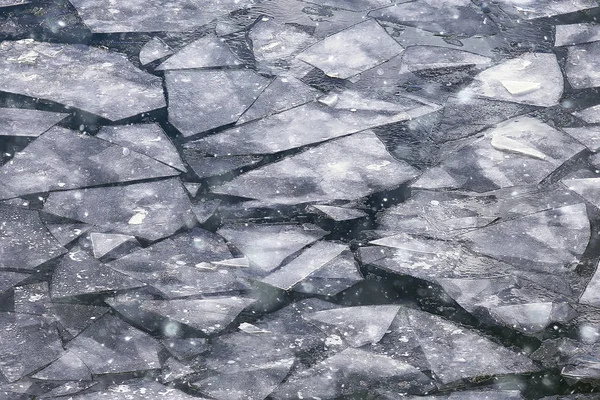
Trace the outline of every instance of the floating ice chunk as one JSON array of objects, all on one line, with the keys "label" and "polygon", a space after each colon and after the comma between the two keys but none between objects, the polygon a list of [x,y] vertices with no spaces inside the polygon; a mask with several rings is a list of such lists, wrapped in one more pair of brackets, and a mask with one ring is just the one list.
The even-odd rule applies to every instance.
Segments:
[{"label": "floating ice chunk", "polygon": [[586,248],[590,235],[590,227],[585,204],[579,204],[566,206],[534,214],[488,226],[462,235],[464,239],[470,240],[475,251],[508,263],[543,272],[555,273],[569,263],[577,262]]},{"label": "floating ice chunk", "polygon": [[306,2],[315,4],[321,6],[328,6],[333,8],[346,10],[353,11],[366,11],[379,8],[385,7],[391,4],[396,4],[405,3],[411,0],[400,0],[396,1],[390,0],[368,0],[359,2],[351,0],[306,0]]},{"label": "floating ice chunk", "polygon": [[22,209],[0,204],[0,268],[21,269],[31,270],[48,261],[67,252],[48,231],[41,221],[37,211]]},{"label": "floating ice chunk", "polygon": [[464,97],[477,96],[538,106],[552,106],[558,103],[563,91],[563,81],[562,74],[555,55],[550,53],[528,53],[519,57],[507,60],[480,73],[474,78],[474,82],[457,95]]},{"label": "floating ice chunk", "polygon": [[80,135],[76,132],[62,128],[55,127],[40,136],[22,151],[16,154],[11,161],[0,168],[0,182],[19,195],[58,190],[64,190],[120,182],[124,182],[177,175],[177,171],[144,155],[134,152],[124,155],[122,147],[90,136]]},{"label": "floating ice chunk", "polygon": [[581,179],[571,179],[563,180],[562,183],[566,185],[569,189],[575,192],[581,196],[596,207],[600,207],[600,178],[583,178]]},{"label": "floating ice chunk", "polygon": [[146,65],[154,61],[173,54],[173,50],[158,37],[152,37],[141,49],[139,55],[139,60],[142,65]]},{"label": "floating ice chunk", "polygon": [[183,182],[184,186],[191,197],[195,197],[198,193],[202,186],[200,183],[190,182]]},{"label": "floating ice chunk", "polygon": [[[374,99],[357,92],[349,91],[339,95],[335,106],[329,107],[316,103],[310,103],[281,112],[199,140],[194,142],[194,146],[208,154],[221,156],[275,153],[355,133],[378,126],[406,120],[436,111],[439,107],[408,98],[400,98],[394,103]],[[286,136],[280,133],[286,131]]]},{"label": "floating ice chunk", "polygon": [[555,30],[556,30],[555,37],[555,46],[564,46],[600,41],[600,26],[592,23],[580,23],[578,24],[560,25],[556,25]]},{"label": "floating ice chunk", "polygon": [[353,200],[380,191],[395,188],[415,177],[418,173],[413,167],[392,157],[374,133],[370,132],[363,132],[329,142],[299,154],[246,173],[221,186],[214,189],[215,193],[226,194],[261,200],[272,203],[285,204],[296,204],[314,201]]},{"label": "floating ice chunk", "polygon": [[139,380],[126,381],[121,383],[108,386],[96,392],[92,391],[87,393],[69,397],[69,400],[137,400],[160,399],[158,398],[173,400],[208,400],[202,397],[190,395],[172,387],[164,386],[152,380],[141,379]]},{"label": "floating ice chunk", "polygon": [[120,258],[108,264],[112,268],[147,284],[157,289],[167,298],[174,298],[202,294],[224,293],[230,291],[238,291],[246,288],[243,277],[238,275],[232,267],[223,267],[228,273],[220,272],[221,268],[214,267],[210,269],[199,268],[195,265],[228,259],[232,257],[222,238],[209,232],[197,228],[189,232],[170,238]]},{"label": "floating ice chunk", "polygon": [[181,362],[174,358],[169,358],[163,365],[161,376],[161,382],[166,383],[172,382],[178,380],[197,372],[197,370],[193,368],[189,365]]},{"label": "floating ice chunk", "polygon": [[46,224],[47,228],[50,232],[62,246],[64,246],[72,242],[85,233],[90,230],[93,226],[87,224],[79,223],[74,223],[70,224]]},{"label": "floating ice chunk", "polygon": [[203,200],[196,203],[192,204],[192,211],[198,223],[203,224],[205,223],[215,214],[221,203],[221,200]]},{"label": "floating ice chunk", "polygon": [[98,384],[98,382],[90,381],[84,381],[78,382],[68,381],[56,387],[40,396],[40,398],[57,398],[76,394],[92,387]]},{"label": "floating ice chunk", "polygon": [[305,317],[314,322],[318,326],[322,324],[332,326],[347,343],[354,347],[361,347],[367,344],[375,344],[381,340],[388,330],[401,306],[389,305],[379,305],[377,306],[363,306],[342,308],[320,311],[310,314]]},{"label": "floating ice chunk", "polygon": [[328,76],[345,79],[353,76],[384,62],[401,53],[404,49],[388,35],[386,31],[374,20],[368,20],[333,35],[317,43],[298,55],[299,59],[320,69]]},{"label": "floating ice chunk", "polygon": [[227,225],[216,231],[247,256],[253,265],[265,272],[270,272],[279,266],[284,259],[326,235],[328,233],[315,226],[287,225],[246,224],[242,225]]},{"label": "floating ice chunk", "polygon": [[425,0],[417,2],[404,2],[370,12],[369,15],[379,20],[392,22],[417,28],[438,34],[450,35],[454,34],[461,36],[488,35],[496,33],[497,29],[480,9],[468,0]]},{"label": "floating ice chunk", "polygon": [[585,148],[570,137],[532,117],[517,117],[502,123],[485,131],[482,138],[477,139],[454,152],[437,166],[428,170],[415,182],[414,187],[425,188],[460,188],[482,192],[514,186],[539,183],[566,161]]},{"label": "floating ice chunk", "polygon": [[27,4],[31,2],[27,0],[0,0],[0,7],[8,7],[18,5]]},{"label": "floating ice chunk", "polygon": [[187,71],[169,71],[165,73],[166,84],[169,95],[169,121],[186,137],[236,122],[239,118],[252,104],[269,83],[269,79],[260,76],[250,70],[191,70]]},{"label": "floating ice chunk", "polygon": [[314,245],[303,251],[298,257],[286,264],[263,279],[262,282],[266,283],[284,290],[290,290],[297,284],[338,256],[347,249],[346,245],[323,241],[319,241]]},{"label": "floating ice chunk", "polygon": [[308,207],[315,210],[320,213],[324,215],[328,218],[338,222],[343,221],[347,221],[365,217],[368,214],[361,210],[342,207],[323,205],[313,205]]},{"label": "floating ice chunk", "polygon": [[0,295],[3,295],[6,291],[10,290],[13,286],[25,280],[31,276],[30,274],[8,271],[0,271]]},{"label": "floating ice chunk", "polygon": [[48,320],[38,316],[16,314],[12,313],[0,313],[0,329],[2,333],[2,339],[0,343],[0,370],[8,382],[14,382],[31,373],[40,369],[60,357],[63,351],[60,339],[54,325],[50,324]]},{"label": "floating ice chunk", "polygon": [[171,355],[180,361],[192,358],[200,354],[204,353],[210,349],[207,339],[201,338],[169,338],[162,342],[164,346]]},{"label": "floating ice chunk", "polygon": [[580,118],[586,122],[591,124],[595,124],[600,123],[600,105],[597,105],[572,113],[576,116]]},{"label": "floating ice chunk", "polygon": [[480,55],[465,51],[434,46],[411,46],[406,49],[402,55],[402,70],[413,72],[427,70],[448,68],[473,67],[482,68],[491,65],[491,59]]},{"label": "floating ice chunk", "polygon": [[508,0],[499,0],[498,3],[502,6],[502,10],[517,16],[528,20],[555,16],[593,8],[599,6],[595,0]]},{"label": "floating ice chunk", "polygon": [[[0,76],[0,90],[13,93],[49,100],[86,111],[114,121],[157,109],[166,106],[160,78],[149,74],[134,67],[124,55],[86,46],[35,42],[30,39],[11,42],[4,41],[0,45],[3,55],[0,66],[4,73]],[[30,60],[26,62],[21,58],[25,54],[31,55]]]},{"label": "floating ice chunk", "polygon": [[201,2],[197,0],[160,0],[149,3],[143,0],[132,0],[125,3],[119,3],[109,0],[74,0],[70,1],[75,7],[86,25],[95,33],[146,32],[155,32],[168,31],[183,32],[208,23],[217,17],[238,9],[245,8],[250,2],[246,0],[223,0],[216,2]]},{"label": "floating ice chunk", "polygon": [[121,255],[128,253],[133,248],[140,246],[135,237],[128,235],[93,232],[90,235],[92,246],[93,254],[95,258],[104,260],[117,258]]},{"label": "floating ice chunk", "polygon": [[176,148],[158,124],[141,124],[139,125],[115,126],[106,126],[100,129],[96,137],[119,145],[145,155],[179,170],[185,172],[186,168],[181,160]]},{"label": "floating ice chunk", "polygon": [[158,357],[159,343],[152,337],[132,327],[115,316],[107,314],[93,324],[67,344],[67,349],[80,359],[94,375],[143,371],[161,368]]},{"label": "floating ice chunk", "polygon": [[295,373],[273,393],[272,397],[276,399],[291,399],[316,397],[330,399],[360,393],[366,388],[370,390],[383,389],[412,393],[427,393],[433,386],[430,379],[416,368],[408,364],[390,357],[373,353],[362,349],[347,348],[310,368]]},{"label": "floating ice chunk", "polygon": [[291,76],[280,76],[274,79],[265,90],[260,95],[252,105],[240,118],[237,123],[241,124],[273,114],[278,113],[314,100],[319,92],[301,81]]},{"label": "floating ice chunk", "polygon": [[15,312],[22,314],[44,315],[47,314],[50,300],[48,282],[43,282],[41,283],[37,283],[19,286],[14,288],[14,308]]},{"label": "floating ice chunk", "polygon": [[564,131],[584,145],[592,152],[596,152],[600,150],[600,126],[586,126],[588,127],[563,128]]},{"label": "floating ice chunk", "polygon": [[567,60],[565,66],[565,73],[569,82],[574,89],[582,89],[600,86],[600,42],[570,46],[568,48]]},{"label": "floating ice chunk", "polygon": [[[172,235],[180,228],[189,224],[194,218],[191,212],[191,204],[185,191],[178,179],[174,178],[160,181],[134,184],[120,187],[107,187],[51,193],[45,204],[44,211],[64,217],[89,223],[101,228],[150,240],[155,240]],[[130,219],[140,214],[144,214],[144,219],[137,224],[129,224]]]},{"label": "floating ice chunk", "polygon": [[171,70],[209,68],[234,67],[239,66],[243,64],[232,52],[224,40],[213,35],[209,34],[187,45],[170,57],[158,67],[157,70]]},{"label": "floating ice chunk", "polygon": [[0,136],[10,136],[37,137],[68,116],[68,114],[62,113],[43,111],[31,109],[7,108],[0,108]]},{"label": "floating ice chunk", "polygon": [[251,166],[261,161],[263,157],[257,156],[235,156],[213,157],[207,157],[202,155],[202,146],[196,142],[191,142],[184,145],[183,154],[185,160],[199,178],[205,178],[222,175],[230,172],[234,172],[244,167]]},{"label": "floating ice chunk", "polygon": [[88,381],[93,379],[89,369],[87,367],[76,355],[71,352],[66,352],[66,353],[47,367],[38,372],[32,376],[36,379],[56,381]]},{"label": "floating ice chunk", "polygon": [[89,256],[82,250],[76,247],[67,255],[62,259],[60,264],[56,268],[52,276],[51,287],[51,296],[53,299],[58,298],[65,298],[83,295],[107,293],[146,286],[145,284],[113,269],[103,264]]},{"label": "floating ice chunk", "polygon": [[287,63],[289,58],[298,53],[317,41],[313,37],[295,25],[278,23],[275,19],[270,18],[267,20],[260,20],[249,30],[249,37],[252,43],[253,54],[256,60],[261,63],[275,66],[284,59]]},{"label": "floating ice chunk", "polygon": [[110,310],[108,307],[77,304],[59,303],[53,303],[47,306],[52,310],[53,317],[58,321],[59,326],[62,330],[61,334],[63,335],[64,339],[70,339],[76,336],[90,325],[100,318]]}]

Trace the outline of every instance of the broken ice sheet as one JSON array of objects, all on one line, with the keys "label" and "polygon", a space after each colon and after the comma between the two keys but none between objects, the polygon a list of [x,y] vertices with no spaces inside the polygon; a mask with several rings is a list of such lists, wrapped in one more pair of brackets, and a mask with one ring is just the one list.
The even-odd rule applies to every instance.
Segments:
[{"label": "broken ice sheet", "polygon": [[566,161],[585,148],[567,135],[534,118],[528,116],[513,118],[483,132],[483,137],[478,138],[456,151],[437,166],[428,170],[415,182],[414,187],[431,189],[438,188],[459,188],[481,192],[514,186],[539,183]]},{"label": "broken ice sheet", "polygon": [[591,107],[575,112],[573,114],[584,121],[591,124],[595,124],[600,123],[600,105],[596,105]]},{"label": "broken ice sheet", "polygon": [[155,124],[146,124],[119,126],[106,126],[101,128],[96,137],[102,139],[147,156],[179,170],[185,172],[186,168],[181,160],[176,148],[159,125]]},{"label": "broken ice sheet", "polygon": [[177,171],[144,155],[96,138],[56,126],[36,139],[22,151],[16,154],[12,160],[0,168],[0,182],[19,195],[59,190],[65,190],[111,183],[124,182],[177,175]]},{"label": "broken ice sheet", "polygon": [[139,58],[141,65],[146,65],[154,61],[173,54],[173,50],[158,37],[154,37],[144,44],[144,46],[140,49]]},{"label": "broken ice sheet", "polygon": [[68,114],[55,112],[44,111],[32,109],[8,108],[0,108],[0,136],[12,136],[37,137],[68,116]]},{"label": "broken ice sheet", "polygon": [[94,227],[88,224],[78,223],[73,223],[71,224],[46,224],[47,228],[50,232],[62,246],[69,244],[88,231]]},{"label": "broken ice sheet", "polygon": [[74,6],[86,25],[95,33],[146,32],[162,32],[166,31],[183,32],[208,23],[217,17],[238,9],[245,8],[250,2],[246,0],[224,0],[217,2],[200,2],[196,0],[159,0],[149,3],[143,0],[132,0],[125,3],[119,3],[108,0],[72,0],[71,2]]},{"label": "broken ice sheet", "polygon": [[194,217],[191,212],[191,203],[178,178],[173,178],[154,182],[141,183],[124,186],[107,187],[51,193],[45,204],[44,211],[49,213],[95,225],[101,228],[150,240],[157,240],[174,234],[178,229],[191,223]]},{"label": "broken ice sheet", "polygon": [[12,313],[0,313],[0,329],[2,333],[2,339],[0,343],[0,370],[9,382],[13,382],[47,365],[59,357],[63,351],[56,327],[46,319],[38,316],[16,314]]},{"label": "broken ice sheet", "polygon": [[266,283],[284,290],[290,290],[297,284],[338,256],[347,249],[347,245],[324,241],[320,241],[303,251],[300,255],[263,279],[262,282]]},{"label": "broken ice sheet", "polygon": [[373,132],[363,132],[329,142],[295,155],[246,173],[219,187],[215,188],[212,192],[262,200],[270,203],[285,204],[296,204],[314,201],[345,200],[353,200],[380,191],[393,189],[417,176],[417,170],[406,163],[395,159],[388,153],[383,144]]},{"label": "broken ice sheet", "polygon": [[362,349],[347,348],[310,368],[293,374],[271,395],[275,399],[289,399],[317,397],[325,399],[332,399],[344,396],[358,395],[365,390],[385,389],[405,393],[426,393],[434,388],[430,378],[411,365],[383,355],[379,355]]},{"label": "broken ice sheet", "polygon": [[[158,300],[115,299],[107,301],[112,307],[130,320],[142,325],[147,324],[150,318],[162,321],[162,326],[181,324],[207,335],[217,334],[226,328],[242,311],[253,303],[254,299],[239,297],[209,297],[211,298],[193,299]],[[172,333],[167,326],[165,333],[168,337]]]},{"label": "broken ice sheet", "polygon": [[567,59],[565,66],[565,73],[569,82],[574,89],[582,89],[600,86],[600,41],[598,42],[576,45],[567,47],[568,52]]},{"label": "broken ice sheet", "polygon": [[484,68],[490,65],[492,60],[490,58],[469,52],[456,49],[432,46],[411,46],[406,49],[402,55],[402,67],[407,71],[414,72],[418,71],[466,67],[471,67]]},{"label": "broken ice sheet", "polygon": [[581,23],[577,24],[561,25],[556,25],[555,46],[564,46],[600,41],[600,26],[592,23]]},{"label": "broken ice sheet", "polygon": [[132,327],[115,316],[107,314],[93,324],[67,344],[67,350],[77,357],[88,367],[92,374],[109,374],[148,370],[160,368],[160,363],[158,358],[159,344],[154,338]]},{"label": "broken ice sheet", "polygon": [[497,1],[505,12],[527,20],[561,15],[598,7],[596,0],[538,0],[534,1],[530,0],[499,0]]},{"label": "broken ice sheet", "polygon": [[368,20],[326,38],[312,46],[297,56],[301,60],[320,69],[328,76],[345,79],[378,65],[401,53],[404,49],[388,35],[386,31],[374,20]]},{"label": "broken ice sheet", "polygon": [[59,244],[42,223],[37,211],[22,209],[0,204],[0,268],[23,269],[30,270],[34,269],[40,265],[65,253],[66,249]]},{"label": "broken ice sheet", "polygon": [[27,0],[0,0],[0,7],[7,7],[24,4],[28,4],[30,2]]},{"label": "broken ice sheet", "polygon": [[108,386],[98,391],[91,391],[84,394],[76,395],[68,397],[69,400],[139,400],[158,399],[181,400],[208,400],[202,397],[190,395],[173,387],[165,386],[153,380],[141,380],[136,380],[126,381],[121,383]]},{"label": "broken ice sheet", "polygon": [[244,65],[234,54],[224,40],[213,35],[209,34],[185,46],[170,57],[157,68],[157,70],[174,70],[189,69],[212,68],[234,67]]},{"label": "broken ice sheet", "polygon": [[311,205],[308,210],[312,210],[322,215],[337,222],[353,220],[365,217],[369,214],[359,209],[354,209],[350,208],[333,206],[327,205]]},{"label": "broken ice sheet", "polygon": [[[436,111],[440,107],[430,103],[426,103],[414,98],[397,97],[395,102],[382,101],[356,91],[346,91],[335,96],[336,101],[329,106],[314,102],[309,103],[224,131],[190,143],[195,148],[208,154],[219,156],[261,154],[275,153],[351,134],[378,126],[406,120]],[[286,136],[280,133],[286,131]]]},{"label": "broken ice sheet", "polygon": [[243,224],[238,225],[226,225],[220,228],[217,232],[247,256],[253,265],[263,272],[271,272],[281,264],[284,259],[323,237],[328,233],[314,225],[256,224]]},{"label": "broken ice sheet", "polygon": [[571,190],[575,192],[596,207],[600,208],[600,178],[583,178],[579,179],[568,179],[561,181],[565,185]]},{"label": "broken ice sheet", "polygon": [[401,0],[397,1],[389,0],[367,0],[358,2],[351,0],[320,0],[314,1],[310,0],[306,0],[307,2],[319,5],[326,6],[338,9],[342,9],[352,11],[366,11],[379,8],[385,7],[394,4],[405,3],[411,0]]},{"label": "broken ice sheet", "polygon": [[369,16],[379,20],[393,22],[418,28],[438,34],[450,35],[454,34],[464,38],[476,35],[490,35],[496,33],[498,29],[494,25],[480,9],[469,0],[423,0],[418,2],[405,2],[370,12]]},{"label": "broken ice sheet", "polygon": [[104,261],[117,258],[130,252],[135,248],[140,246],[135,237],[128,235],[106,233],[94,232],[90,233],[90,238],[92,245],[92,250],[95,258]]},{"label": "broken ice sheet", "polygon": [[252,105],[239,119],[237,124],[243,123],[264,117],[273,114],[278,113],[314,100],[319,93],[318,91],[299,80],[291,76],[277,76],[260,95]]},{"label": "broken ice sheet", "polygon": [[207,339],[203,338],[169,338],[162,341],[164,346],[171,355],[180,361],[192,358],[209,350],[210,346]]},{"label": "broken ice sheet", "polygon": [[53,299],[58,298],[66,298],[83,295],[98,294],[107,293],[146,286],[145,284],[111,268],[101,263],[90,256],[84,251],[79,248],[75,247],[61,261],[54,271],[52,276],[51,287],[51,296]]},{"label": "broken ice sheet", "polygon": [[472,243],[472,247],[475,251],[508,263],[530,269],[553,274],[572,263],[577,263],[586,248],[591,232],[585,204],[581,203],[562,207],[487,226],[465,234],[461,236]]},{"label": "broken ice sheet", "polygon": [[571,128],[562,128],[565,132],[587,147],[590,151],[595,152],[600,151],[600,125],[598,126],[577,127]]},{"label": "broken ice sheet", "polygon": [[5,41],[0,43],[3,54],[0,66],[4,73],[0,76],[0,90],[52,101],[71,107],[77,108],[113,121],[119,120],[166,106],[160,78],[149,74],[134,67],[124,55],[87,46],[36,42],[29,39],[11,42]]},{"label": "broken ice sheet", "polygon": [[600,307],[600,264],[597,264],[596,271],[588,283],[585,290],[581,296],[579,300],[580,303],[590,305],[597,307]]},{"label": "broken ice sheet", "polygon": [[66,352],[58,359],[53,362],[45,368],[33,375],[32,377],[36,379],[58,381],[88,381],[93,379],[90,371],[86,365],[74,354],[71,352]]},{"label": "broken ice sheet", "polygon": [[220,261],[233,258],[222,238],[212,233],[197,228],[189,232],[180,234],[115,260],[107,265],[112,268],[147,284],[157,289],[167,298],[174,298],[202,294],[212,294],[243,290],[246,286],[243,275],[231,267],[217,267],[207,263],[214,261]]},{"label": "broken ice sheet", "polygon": [[197,176],[201,179],[211,177],[222,175],[230,172],[234,172],[244,167],[251,166],[261,161],[262,157],[253,155],[245,156],[206,157],[196,150],[199,146],[193,142],[184,144],[183,155],[186,162],[192,169]]},{"label": "broken ice sheet", "polygon": [[184,70],[182,71],[167,71],[165,75],[166,85],[169,96],[169,122],[174,126],[186,137],[233,123],[248,109],[259,95],[269,84],[270,80],[257,74],[250,70]]},{"label": "broken ice sheet", "polygon": [[31,276],[30,274],[8,271],[0,271],[0,295],[3,295],[7,291],[17,284],[25,280]]}]

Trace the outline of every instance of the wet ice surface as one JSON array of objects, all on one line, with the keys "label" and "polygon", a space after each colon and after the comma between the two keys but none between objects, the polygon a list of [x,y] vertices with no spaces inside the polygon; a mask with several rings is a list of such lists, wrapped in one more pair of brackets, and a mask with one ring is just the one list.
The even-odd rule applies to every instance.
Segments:
[{"label": "wet ice surface", "polygon": [[410,0],[262,0],[45,1],[0,0],[0,399],[102,399],[121,400],[154,399],[270,400],[287,399],[591,400],[600,398],[600,37],[600,4],[595,0]]}]

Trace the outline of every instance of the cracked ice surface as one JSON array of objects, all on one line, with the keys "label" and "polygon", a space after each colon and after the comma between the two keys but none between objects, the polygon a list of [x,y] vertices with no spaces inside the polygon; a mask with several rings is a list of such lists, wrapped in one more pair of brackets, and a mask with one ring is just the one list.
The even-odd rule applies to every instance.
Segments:
[{"label": "cracked ice surface", "polygon": [[0,400],[70,399],[75,400],[270,400],[297,399],[342,400],[597,400],[600,387],[600,103],[598,2],[594,0],[102,0],[0,1]]}]

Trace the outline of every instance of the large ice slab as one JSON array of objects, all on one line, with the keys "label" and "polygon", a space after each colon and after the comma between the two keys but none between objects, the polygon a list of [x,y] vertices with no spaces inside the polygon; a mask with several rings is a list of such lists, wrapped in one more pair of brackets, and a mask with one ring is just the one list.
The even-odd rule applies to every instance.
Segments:
[{"label": "large ice slab", "polygon": [[528,20],[533,19],[556,16],[593,8],[598,6],[597,2],[593,0],[543,0],[539,1],[523,0],[501,0],[497,2],[502,6],[503,10],[509,13]]},{"label": "large ice slab", "polygon": [[424,0],[417,2],[404,2],[370,12],[369,15],[379,20],[392,22],[417,28],[437,34],[467,36],[494,34],[498,30],[482,11],[470,1],[466,0]]},{"label": "large ice slab", "polygon": [[0,108],[0,136],[12,136],[37,137],[68,116],[68,114],[31,109],[9,108]]},{"label": "large ice slab", "polygon": [[515,186],[539,183],[566,161],[585,148],[567,135],[534,118],[527,116],[511,119],[485,131],[483,136],[466,145],[455,152],[437,166],[430,169],[417,180],[413,186],[420,188],[460,188],[480,192]]},{"label": "large ice slab", "polygon": [[193,219],[190,202],[185,190],[177,178],[153,182],[141,183],[118,187],[106,187],[51,193],[45,204],[44,211],[49,213],[95,225],[102,228],[151,240],[155,240],[172,235],[179,229],[190,224]]},{"label": "large ice slab", "polygon": [[190,232],[181,234],[120,258],[108,264],[112,268],[147,284],[155,288],[167,298],[174,298],[202,294],[212,294],[240,290],[246,287],[242,276],[238,275],[232,267],[215,267],[210,262],[230,259],[232,256],[222,238],[209,232],[196,228]]},{"label": "large ice slab", "polygon": [[563,94],[563,77],[555,55],[551,53],[527,53],[521,56],[507,60],[480,73],[475,77],[473,83],[458,94],[462,97],[480,96],[493,99],[546,107],[556,105]]},{"label": "large ice slab", "polygon": [[597,24],[589,23],[581,23],[577,24],[561,25],[556,25],[555,42],[555,46],[564,46],[600,41],[600,28]]},{"label": "large ice slab", "polygon": [[600,123],[600,105],[596,105],[573,113],[576,116],[580,118],[586,122],[591,124],[595,124]]},{"label": "large ice slab", "polygon": [[567,60],[565,66],[565,71],[568,81],[574,89],[582,89],[600,86],[600,42],[594,42],[585,44],[570,46],[568,48]]},{"label": "large ice slab", "polygon": [[207,35],[187,45],[170,57],[157,68],[157,70],[169,70],[190,69],[211,68],[234,67],[244,65],[232,52],[224,40],[213,35]]},{"label": "large ice slab", "polygon": [[[195,148],[208,154],[222,156],[234,155],[267,154],[283,151],[351,134],[379,126],[407,120],[439,110],[439,106],[424,103],[416,99],[400,97],[394,103],[373,98],[362,93],[348,90],[342,93],[333,95],[329,106],[314,102],[299,106],[222,132],[193,142]],[[280,134],[286,132],[285,136]]]},{"label": "large ice slab", "polygon": [[158,358],[159,342],[150,336],[132,327],[115,316],[107,314],[100,319],[67,344],[67,350],[83,361],[93,374],[105,374],[152,370],[160,368],[160,363]]},{"label": "large ice slab", "polygon": [[283,204],[295,204],[314,201],[321,201],[341,199],[346,200],[353,200],[376,192],[395,188],[417,176],[417,170],[408,164],[395,159],[388,153],[383,144],[373,132],[363,132],[329,142],[299,154],[246,173],[213,190],[215,193],[226,194]]},{"label": "large ice slab", "polygon": [[600,126],[588,126],[584,127],[563,128],[564,131],[586,146],[590,151],[595,152],[600,151]]},{"label": "large ice slab", "polygon": [[471,67],[484,68],[490,65],[492,60],[490,58],[473,53],[456,49],[451,49],[444,47],[418,45],[408,47],[402,55],[402,67],[401,72],[415,72],[420,71],[450,68]]},{"label": "large ice slab", "polygon": [[144,44],[140,50],[139,55],[139,60],[142,65],[146,65],[152,62],[162,58],[173,54],[173,50],[165,43],[158,37],[154,37]]},{"label": "large ice slab", "polygon": [[581,196],[586,200],[595,206],[600,208],[600,178],[583,178],[579,179],[566,179],[562,181],[569,189],[577,193]]},{"label": "large ice slab", "polygon": [[142,0],[134,0],[123,3],[117,3],[110,0],[72,0],[71,2],[75,7],[86,25],[95,33],[144,32],[169,31],[185,31],[208,23],[219,16],[244,7],[250,3],[245,0],[225,0],[217,2],[206,2],[195,0],[160,0],[149,3]]},{"label": "large ice slab", "polygon": [[155,159],[174,168],[185,172],[186,169],[175,147],[163,130],[158,124],[142,124],[138,125],[114,126],[106,126],[101,129],[95,137],[103,139]]},{"label": "large ice slab", "polygon": [[0,78],[0,90],[53,101],[69,107],[77,108],[113,121],[122,119],[161,108],[166,106],[162,88],[161,79],[136,68],[124,55],[82,45],[75,45],[44,43],[26,39],[12,42],[7,41],[0,43],[0,49],[3,54],[0,66],[3,72]]},{"label": "large ice slab", "polygon": [[254,224],[241,224],[239,225],[227,225],[219,229],[218,233],[247,256],[252,263],[260,270],[267,272],[272,271],[280,265],[284,259],[326,235],[328,233],[314,225]]},{"label": "large ice slab", "polygon": [[169,120],[185,137],[233,123],[248,109],[268,84],[270,80],[259,75],[250,70],[187,70],[185,71],[169,71],[165,73],[166,86],[169,94]]},{"label": "large ice slab", "polygon": [[299,59],[320,69],[327,75],[332,77],[346,79],[384,62],[401,53],[404,49],[388,35],[386,31],[374,20],[368,20],[333,35],[317,43],[298,55]]},{"label": "large ice slab", "polygon": [[37,211],[22,209],[0,204],[0,268],[22,269],[31,270],[44,263],[67,252],[48,231],[41,221]]},{"label": "large ice slab", "polygon": [[59,190],[66,190],[113,183],[126,182],[178,175],[177,171],[149,157],[102,140],[56,126],[39,137],[0,169],[0,182],[16,194],[20,195]]}]

